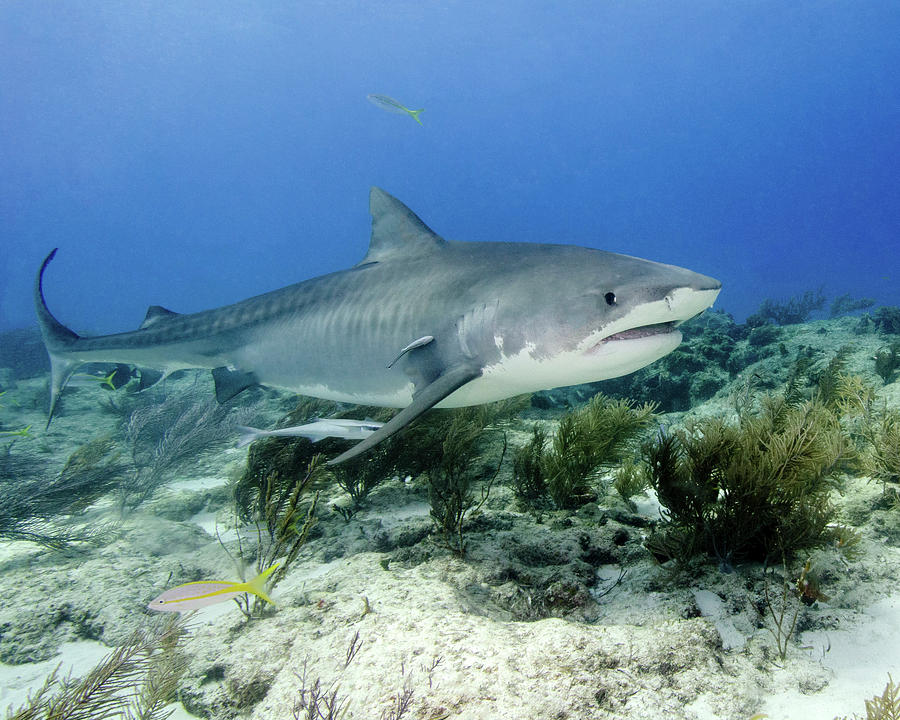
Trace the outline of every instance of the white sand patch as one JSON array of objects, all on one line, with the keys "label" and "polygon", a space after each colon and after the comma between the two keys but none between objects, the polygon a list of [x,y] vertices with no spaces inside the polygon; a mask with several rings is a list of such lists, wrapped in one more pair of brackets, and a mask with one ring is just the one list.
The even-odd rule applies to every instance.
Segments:
[{"label": "white sand patch", "polygon": [[656,494],[654,490],[649,490],[644,493],[633,497],[632,500],[636,507],[636,514],[654,520],[658,520],[661,516],[662,505],[659,502]]},{"label": "white sand patch", "polygon": [[[197,525],[203,529],[206,533],[212,537],[216,536],[218,512],[204,510],[192,516],[189,521],[190,522]],[[236,539],[238,533],[233,529],[224,531],[219,528],[219,536],[223,542],[232,539]],[[231,537],[228,536],[230,532]]]},{"label": "white sand patch", "polygon": [[693,594],[698,608],[703,616],[712,620],[721,638],[724,650],[740,649],[746,644],[747,638],[738,631],[730,617],[728,611],[720,597],[711,591],[703,589],[694,589]]},{"label": "white sand patch", "polygon": [[11,565],[17,567],[24,565],[34,556],[47,551],[38,545],[32,542],[10,540],[6,540],[0,544],[0,565],[7,566]]},{"label": "white sand patch", "polygon": [[[894,678],[900,677],[900,594],[878,601],[863,611],[864,619],[854,623],[848,621],[845,629],[806,632],[800,635],[800,645],[812,648],[806,652],[831,672],[832,677],[826,688],[814,694],[803,694],[798,690],[782,693],[768,699],[762,710],[771,717],[783,720],[804,720],[811,717],[828,718],[864,712],[864,700],[882,694],[890,673]],[[789,655],[787,671],[791,670]]]},{"label": "white sand patch", "polygon": [[427,502],[414,502],[398,507],[383,511],[377,510],[360,515],[367,519],[379,519],[385,529],[390,529],[415,518],[429,518],[430,506]]},{"label": "white sand patch", "polygon": [[170,490],[177,490],[200,491],[212,489],[220,487],[227,483],[227,479],[217,476],[203,476],[199,477],[193,477],[186,479],[174,481],[166,484],[166,488]]}]

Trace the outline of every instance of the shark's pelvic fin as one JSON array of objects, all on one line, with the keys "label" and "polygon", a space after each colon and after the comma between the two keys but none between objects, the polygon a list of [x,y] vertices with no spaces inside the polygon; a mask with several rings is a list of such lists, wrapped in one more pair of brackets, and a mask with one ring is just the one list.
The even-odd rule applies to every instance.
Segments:
[{"label": "shark's pelvic fin", "polygon": [[224,403],[231,399],[249,387],[261,384],[256,375],[252,372],[234,370],[224,367],[220,367],[212,370],[215,387],[216,398],[219,403]]},{"label": "shark's pelvic fin", "polygon": [[380,188],[372,187],[370,193],[370,211],[372,218],[372,232],[368,253],[359,264],[387,261],[396,256],[408,257],[412,255],[434,252],[447,242],[434,232],[414,213],[404,204]]},{"label": "shark's pelvic fin", "polygon": [[164,373],[153,369],[145,368],[139,368],[140,379],[137,391],[139,392],[143,391],[159,382],[164,377]]},{"label": "shark's pelvic fin", "polygon": [[481,375],[483,369],[474,363],[467,363],[453,368],[442,374],[415,395],[411,404],[404,409],[374,433],[337,457],[328,461],[327,465],[337,465],[362,453],[399,431],[442,400],[467,383]]}]

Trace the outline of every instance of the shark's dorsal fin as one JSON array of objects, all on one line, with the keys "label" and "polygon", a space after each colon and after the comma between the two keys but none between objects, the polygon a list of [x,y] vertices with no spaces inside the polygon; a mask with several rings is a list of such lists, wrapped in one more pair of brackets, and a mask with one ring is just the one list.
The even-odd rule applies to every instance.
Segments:
[{"label": "shark's dorsal fin", "polygon": [[139,329],[144,329],[153,325],[162,320],[178,316],[180,314],[157,305],[154,305],[149,307],[142,323],[141,324]]},{"label": "shark's dorsal fin", "polygon": [[386,261],[396,257],[406,257],[423,253],[431,252],[445,244],[444,240],[430,229],[423,221],[404,204],[380,188],[372,187],[370,193],[370,211],[372,218],[372,231],[369,249],[367,254],[360,264]]}]

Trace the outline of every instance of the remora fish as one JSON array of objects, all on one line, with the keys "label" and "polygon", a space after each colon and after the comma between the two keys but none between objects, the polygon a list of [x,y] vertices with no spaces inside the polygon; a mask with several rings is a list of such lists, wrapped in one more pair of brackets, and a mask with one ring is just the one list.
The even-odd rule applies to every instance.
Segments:
[{"label": "remora fish", "polygon": [[362,439],[376,432],[384,424],[379,422],[329,418],[325,419],[316,418],[313,422],[303,425],[271,430],[263,430],[245,426],[237,426],[241,434],[237,447],[241,448],[261,438],[268,437],[305,437],[315,443],[326,438]]},{"label": "remora fish", "polygon": [[223,403],[251,385],[266,384],[329,400],[404,409],[376,432],[330,462],[336,464],[366,450],[398,431],[430,408],[480,404],[538,390],[602,380],[630,373],[670,353],[682,340],[676,326],[711,306],[722,288],[718,280],[681,268],[585,247],[531,243],[447,241],[433,232],[407,207],[380,188],[371,189],[372,236],[368,253],[358,265],[220,308],[183,315],[152,305],[138,331],[82,338],[58,322],[46,307],[42,287],[44,273],[56,250],[45,259],[36,278],[34,294],[38,318],[51,361],[51,416],[67,379],[81,363],[96,361],[133,364],[169,373],[184,367],[212,368],[217,398]]}]

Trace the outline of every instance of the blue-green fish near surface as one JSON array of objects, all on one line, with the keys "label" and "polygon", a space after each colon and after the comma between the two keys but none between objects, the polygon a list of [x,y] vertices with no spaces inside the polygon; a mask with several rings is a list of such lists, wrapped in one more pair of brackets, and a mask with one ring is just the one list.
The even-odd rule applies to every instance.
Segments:
[{"label": "blue-green fish near surface", "polygon": [[371,103],[386,111],[397,114],[408,114],[421,125],[422,123],[418,116],[425,109],[413,110],[409,109],[394,99],[388,96],[376,94],[370,94],[366,97]]},{"label": "blue-green fish near surface", "polygon": [[275,605],[265,592],[265,584],[268,577],[280,564],[276,563],[248,582],[214,581],[201,581],[186,583],[165,591],[146,606],[152,611],[183,612],[201,608],[231,599],[243,593],[252,593],[270,604]]}]

